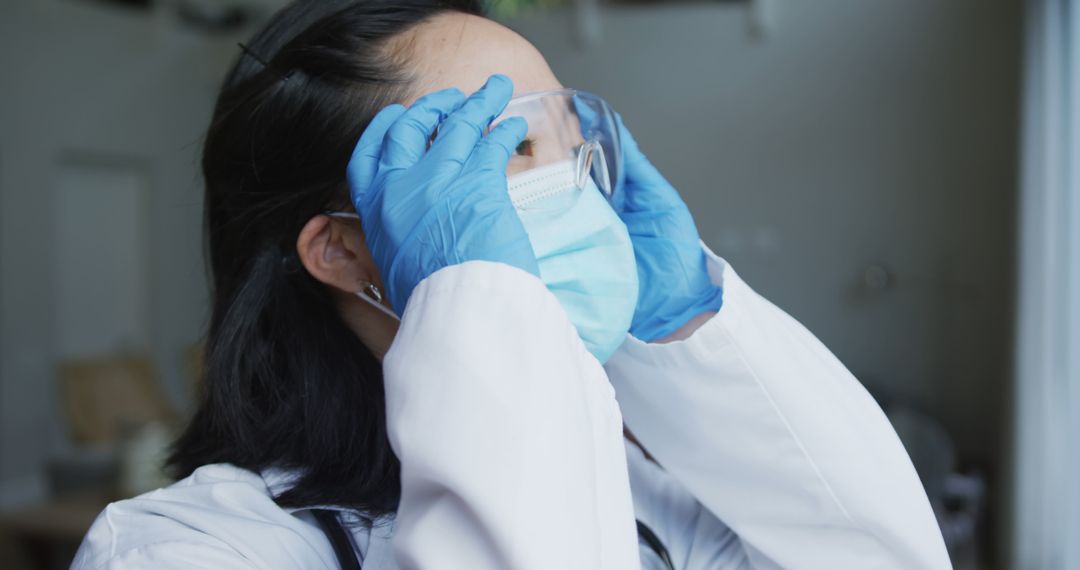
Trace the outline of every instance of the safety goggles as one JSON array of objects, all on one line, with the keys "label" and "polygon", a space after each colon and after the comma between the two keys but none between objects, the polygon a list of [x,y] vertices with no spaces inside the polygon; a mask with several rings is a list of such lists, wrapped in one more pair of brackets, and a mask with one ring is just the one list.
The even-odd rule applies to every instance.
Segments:
[{"label": "safety goggles", "polygon": [[509,160],[507,170],[508,177],[571,160],[575,166],[574,181],[578,189],[586,188],[589,177],[610,202],[621,190],[623,175],[621,145],[615,114],[604,100],[593,94],[573,89],[559,89],[524,94],[511,100],[501,115],[494,120],[492,127],[503,119],[513,116],[523,117],[528,122],[528,133]]},{"label": "safety goggles", "polygon": [[[569,161],[573,164],[573,180],[566,181],[579,189],[587,189],[589,178],[609,201],[615,200],[621,191],[623,180],[621,142],[614,112],[602,98],[584,91],[565,88],[523,94],[511,100],[500,115],[489,126],[488,131],[504,119],[514,116],[524,117],[528,124],[528,132],[508,161],[506,173],[508,178],[528,172],[539,174],[545,169],[561,172],[560,164]],[[340,217],[356,217],[355,213],[334,212],[327,210],[328,214]]]}]

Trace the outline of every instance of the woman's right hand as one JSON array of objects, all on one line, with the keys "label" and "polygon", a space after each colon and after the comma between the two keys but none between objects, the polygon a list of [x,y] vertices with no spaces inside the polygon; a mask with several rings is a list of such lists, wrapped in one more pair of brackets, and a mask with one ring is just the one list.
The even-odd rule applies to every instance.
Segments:
[{"label": "woman's right hand", "polygon": [[[409,109],[397,104],[386,107],[375,116],[358,141],[346,171],[353,203],[360,217],[366,240],[394,310],[401,316],[412,291],[419,282],[441,268],[471,260],[501,261],[539,276],[539,270],[528,236],[510,201],[505,172],[509,158],[528,131],[523,117],[506,118],[484,136],[490,122],[502,113],[514,90],[511,80],[503,75],[493,75],[481,89],[468,98],[458,89],[443,90],[421,97]],[[438,134],[428,147],[437,126]]]}]

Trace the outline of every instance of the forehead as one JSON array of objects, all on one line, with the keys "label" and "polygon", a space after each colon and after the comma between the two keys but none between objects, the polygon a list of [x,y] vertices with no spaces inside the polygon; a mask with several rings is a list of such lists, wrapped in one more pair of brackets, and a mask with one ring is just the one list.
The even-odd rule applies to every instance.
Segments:
[{"label": "forehead", "polygon": [[544,58],[534,46],[515,32],[501,25],[481,17],[457,13],[447,13],[435,17],[419,25],[402,36],[391,48],[404,56],[405,66],[414,77],[415,87],[403,103],[407,105],[426,93],[455,86],[468,94],[478,89],[492,74],[501,73],[510,77],[514,83],[515,96],[519,94],[562,87]]}]

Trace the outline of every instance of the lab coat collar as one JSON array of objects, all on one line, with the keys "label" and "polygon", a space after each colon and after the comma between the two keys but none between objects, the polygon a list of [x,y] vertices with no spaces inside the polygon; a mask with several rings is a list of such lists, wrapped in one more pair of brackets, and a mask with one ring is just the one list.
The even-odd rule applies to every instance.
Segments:
[{"label": "lab coat collar", "polygon": [[[391,514],[376,518],[370,522],[354,509],[335,505],[315,505],[302,507],[282,507],[284,511],[295,516],[305,511],[320,509],[338,512],[353,538],[364,566],[376,568],[396,568],[391,539],[394,531],[395,517]],[[299,478],[300,472],[296,470],[280,468],[268,468],[261,471],[260,475],[271,497],[278,496],[293,486]]]}]

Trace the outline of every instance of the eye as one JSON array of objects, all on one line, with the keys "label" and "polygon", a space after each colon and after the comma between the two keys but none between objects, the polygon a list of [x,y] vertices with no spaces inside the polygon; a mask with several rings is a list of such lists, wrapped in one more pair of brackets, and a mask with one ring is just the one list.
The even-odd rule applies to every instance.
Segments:
[{"label": "eye", "polygon": [[519,143],[515,149],[515,154],[522,156],[532,156],[534,151],[535,141],[531,138],[526,138]]}]

